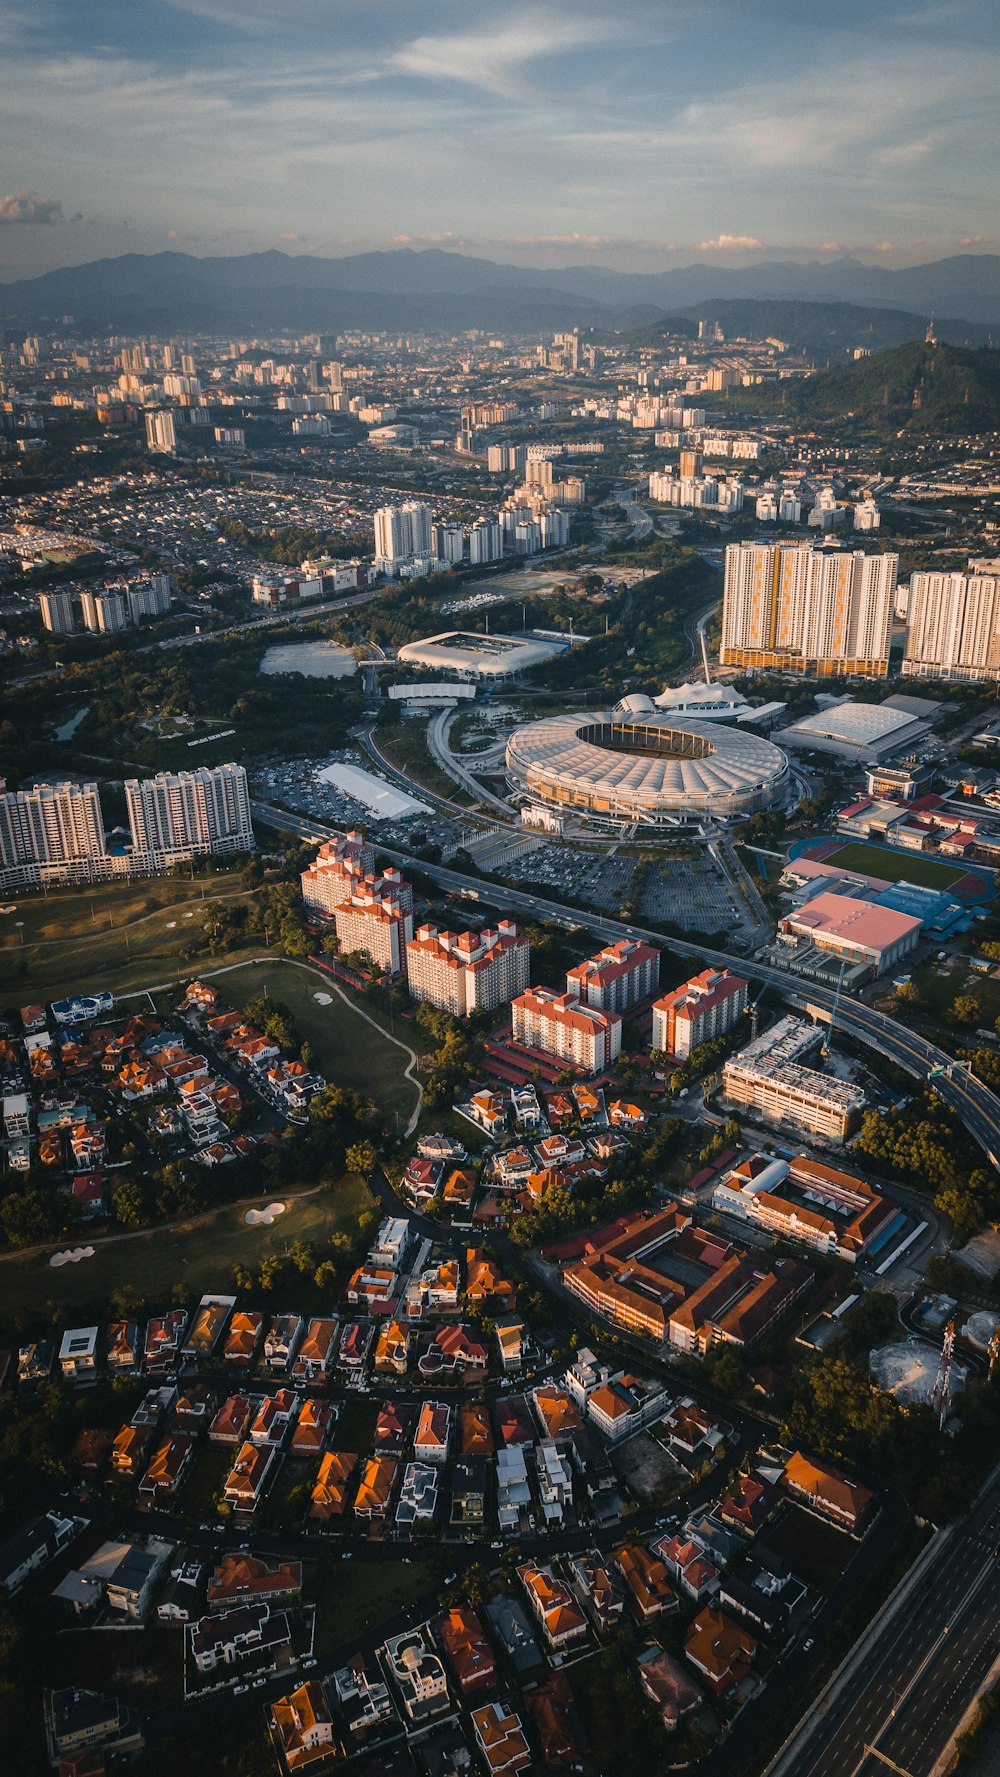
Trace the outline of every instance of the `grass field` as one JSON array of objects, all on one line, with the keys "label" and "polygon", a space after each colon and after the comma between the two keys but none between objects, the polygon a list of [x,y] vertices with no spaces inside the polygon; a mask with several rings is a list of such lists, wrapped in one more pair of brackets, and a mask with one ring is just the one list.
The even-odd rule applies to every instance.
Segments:
[{"label": "grass field", "polygon": [[[94,1240],[95,1256],[54,1269],[47,1255],[4,1258],[0,1264],[0,1298],[5,1316],[35,1310],[48,1301],[67,1307],[105,1302],[113,1288],[132,1283],[144,1298],[169,1300],[175,1284],[183,1284],[192,1300],[205,1291],[230,1285],[233,1263],[257,1264],[270,1253],[283,1253],[295,1240],[322,1243],[338,1231],[355,1232],[358,1213],[372,1202],[366,1185],[350,1176],[331,1189],[295,1199],[286,1196],[289,1207],[271,1226],[248,1227],[244,1220],[245,1208],[230,1206],[171,1230],[156,1229],[129,1239]],[[87,1244],[85,1236],[72,1244]]]},{"label": "grass field", "polygon": [[458,784],[442,770],[430,753],[426,740],[427,723],[411,720],[378,729],[373,737],[379,749],[396,769],[412,779],[415,785],[422,785],[438,795],[462,805],[471,806],[470,799]]},{"label": "grass field", "polygon": [[[417,1087],[403,1076],[409,1059],[400,1047],[365,1021],[349,1001],[340,998],[334,985],[315,973],[280,961],[248,965],[218,978],[219,997],[238,1006],[266,990],[269,996],[289,1007],[298,1034],[312,1045],[314,1065],[333,1084],[365,1093],[392,1116],[397,1113],[404,1128],[417,1103]],[[401,1020],[395,1021],[400,1039],[415,1049],[416,1026]],[[316,1000],[317,992],[331,997],[329,1005]]]},{"label": "grass field", "polygon": [[852,871],[894,882],[901,881],[940,890],[945,890],[966,873],[964,867],[957,867],[920,854],[905,853],[857,842],[847,844],[826,856],[823,861]]},{"label": "grass field", "polygon": [[241,887],[236,873],[120,882],[22,897],[11,913],[0,915],[0,968],[7,998],[19,1004],[48,1000],[99,986],[117,993],[152,984],[183,971],[180,953],[200,927],[199,906],[203,900],[249,899],[252,892]]}]

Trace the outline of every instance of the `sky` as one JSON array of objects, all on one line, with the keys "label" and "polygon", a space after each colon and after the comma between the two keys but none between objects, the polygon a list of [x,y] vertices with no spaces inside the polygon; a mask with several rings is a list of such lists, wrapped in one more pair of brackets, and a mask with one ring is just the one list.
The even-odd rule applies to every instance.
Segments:
[{"label": "sky", "polygon": [[833,7],[807,0],[415,0],[0,0],[0,280],[111,255],[172,249],[201,256],[267,250],[335,256],[402,246],[436,246],[522,264],[651,270],[708,259],[736,265],[766,259],[854,256],[890,266],[1000,248],[996,171],[1000,158],[1000,0],[838,0]]}]

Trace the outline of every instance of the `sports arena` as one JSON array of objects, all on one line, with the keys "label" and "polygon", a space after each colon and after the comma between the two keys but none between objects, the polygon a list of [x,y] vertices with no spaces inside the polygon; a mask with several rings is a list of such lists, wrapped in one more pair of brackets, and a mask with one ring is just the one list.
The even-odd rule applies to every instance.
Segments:
[{"label": "sports arena", "polygon": [[576,810],[599,825],[672,826],[685,817],[727,817],[747,814],[771,805],[783,794],[789,778],[788,758],[777,746],[755,734],[709,722],[675,719],[666,714],[642,719],[614,712],[602,714],[582,713],[547,718],[517,730],[507,743],[506,766],[510,785],[553,807]]}]

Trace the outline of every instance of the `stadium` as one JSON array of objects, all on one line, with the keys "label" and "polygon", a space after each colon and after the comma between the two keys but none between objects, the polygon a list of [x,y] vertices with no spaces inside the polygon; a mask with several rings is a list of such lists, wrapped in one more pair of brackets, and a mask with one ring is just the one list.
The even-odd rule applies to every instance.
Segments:
[{"label": "stadium", "polygon": [[565,810],[572,808],[598,825],[672,826],[685,817],[727,817],[747,814],[771,805],[784,793],[789,777],[788,760],[778,747],[754,734],[711,723],[673,719],[667,715],[643,719],[615,714],[580,714],[549,717],[517,730],[507,743],[506,762],[508,781],[514,791],[525,791],[543,803]]},{"label": "stadium", "polygon": [[453,630],[400,646],[397,655],[398,663],[426,667],[465,679],[504,682],[515,678],[525,669],[566,651],[574,642],[588,639],[554,632],[527,631],[518,635],[486,634]]}]

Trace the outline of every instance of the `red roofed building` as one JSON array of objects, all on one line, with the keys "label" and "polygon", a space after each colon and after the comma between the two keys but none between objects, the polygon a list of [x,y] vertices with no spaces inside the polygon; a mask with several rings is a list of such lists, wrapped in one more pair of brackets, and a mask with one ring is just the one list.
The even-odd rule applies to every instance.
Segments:
[{"label": "red roofed building", "polygon": [[497,928],[453,934],[429,924],[420,927],[405,949],[409,993],[459,1017],[466,1016],[477,1010],[494,1010],[525,991],[529,982],[530,946],[512,922],[501,921]]},{"label": "red roofed building", "polygon": [[492,1686],[496,1680],[496,1664],[492,1648],[485,1635],[479,1617],[469,1607],[455,1606],[440,1620],[437,1633],[459,1689],[463,1697],[471,1696]]},{"label": "red roofed building", "polygon": [[588,1006],[604,1012],[623,1012],[647,998],[655,991],[659,980],[660,952],[642,940],[624,939],[606,947],[595,956],[579,964],[566,974],[566,991]]},{"label": "red roofed building", "polygon": [[602,1072],[616,1058],[621,1048],[622,1020],[617,1012],[604,1012],[583,1004],[569,993],[561,995],[545,987],[537,987],[522,994],[512,1002],[513,1037],[516,1042],[555,1057],[587,1073]]},{"label": "red roofed building", "polygon": [[748,982],[726,970],[705,970],[657,1001],[653,1007],[652,1047],[683,1060],[696,1048],[729,1030],[747,1008]]}]

